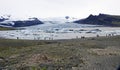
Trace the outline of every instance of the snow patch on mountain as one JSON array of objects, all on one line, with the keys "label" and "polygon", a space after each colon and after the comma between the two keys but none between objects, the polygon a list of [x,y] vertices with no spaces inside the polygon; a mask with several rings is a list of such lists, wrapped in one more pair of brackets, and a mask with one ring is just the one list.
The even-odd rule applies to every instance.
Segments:
[{"label": "snow patch on mountain", "polygon": [[58,17],[46,18],[40,18],[40,20],[46,23],[57,24],[58,24],[71,23],[72,22],[79,19],[76,18],[67,16],[65,17]]}]

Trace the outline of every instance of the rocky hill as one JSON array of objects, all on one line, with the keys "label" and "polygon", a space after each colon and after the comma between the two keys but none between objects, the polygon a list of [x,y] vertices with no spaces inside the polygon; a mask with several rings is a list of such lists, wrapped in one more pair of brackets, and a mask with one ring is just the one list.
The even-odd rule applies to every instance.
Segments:
[{"label": "rocky hill", "polygon": [[75,23],[84,24],[88,24],[99,25],[112,26],[120,26],[120,16],[112,15],[104,14],[100,14],[98,15],[91,15],[88,17],[84,19],[80,20],[74,21]]},{"label": "rocky hill", "polygon": [[10,16],[8,15],[6,16],[0,16],[0,22],[2,22],[9,19]]},{"label": "rocky hill", "polygon": [[10,27],[8,26],[13,27],[23,27],[35,25],[41,24],[45,24],[43,22],[36,18],[30,18],[27,20],[10,20],[4,21],[6,20],[1,19],[0,26],[6,27],[6,26]]},{"label": "rocky hill", "polygon": [[42,22],[36,18],[32,18],[32,20],[19,21],[13,21],[14,23],[13,27],[21,27],[34,25],[43,24],[43,22]]}]

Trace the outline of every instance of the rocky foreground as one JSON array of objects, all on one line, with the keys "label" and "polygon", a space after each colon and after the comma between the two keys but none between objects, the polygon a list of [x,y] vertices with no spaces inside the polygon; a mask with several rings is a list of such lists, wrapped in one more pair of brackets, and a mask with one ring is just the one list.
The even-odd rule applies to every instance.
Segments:
[{"label": "rocky foreground", "polygon": [[101,37],[93,38],[95,37],[79,39],[63,40],[48,41],[28,40],[16,40],[0,39],[0,69],[3,70],[116,70],[119,68],[120,64],[120,36],[115,36],[111,37]]}]

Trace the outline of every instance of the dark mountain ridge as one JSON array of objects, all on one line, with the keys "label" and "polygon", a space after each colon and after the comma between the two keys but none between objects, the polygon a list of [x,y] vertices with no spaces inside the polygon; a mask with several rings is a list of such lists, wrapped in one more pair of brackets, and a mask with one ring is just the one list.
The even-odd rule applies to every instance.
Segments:
[{"label": "dark mountain ridge", "polygon": [[88,15],[90,16],[86,18],[81,20],[74,21],[74,23],[85,24],[89,24],[98,25],[111,26],[120,26],[120,16],[112,15],[104,14],[94,15],[90,14],[92,15]]},{"label": "dark mountain ridge", "polygon": [[34,20],[30,20],[20,21],[13,21],[14,23],[13,27],[20,27],[29,26],[33,25],[44,24],[44,23],[36,18],[31,18]]},{"label": "dark mountain ridge", "polygon": [[9,19],[10,18],[4,18],[4,16],[0,16],[0,22],[2,22]]},{"label": "dark mountain ridge", "polygon": [[[27,20],[20,20],[14,21],[2,22],[2,21],[1,19],[0,25],[6,26],[17,27],[23,27],[35,25],[41,24],[45,24],[37,18],[30,18]],[[5,21],[4,19],[3,21]]]}]

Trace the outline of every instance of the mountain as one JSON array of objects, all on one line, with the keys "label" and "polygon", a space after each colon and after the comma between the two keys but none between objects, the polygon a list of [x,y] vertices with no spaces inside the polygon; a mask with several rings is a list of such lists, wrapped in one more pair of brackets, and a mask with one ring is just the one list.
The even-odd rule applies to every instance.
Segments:
[{"label": "mountain", "polygon": [[4,20],[2,21],[1,19],[0,26],[9,27],[23,27],[35,25],[41,24],[45,24],[43,22],[36,18],[30,18],[26,20]]},{"label": "mountain", "polygon": [[13,27],[22,27],[35,25],[41,24],[45,24],[44,23],[36,18],[30,18],[29,20],[19,21],[13,21],[14,23]]},{"label": "mountain", "polygon": [[104,14],[100,14],[98,15],[91,15],[88,17],[87,18],[75,21],[74,22],[74,23],[83,24],[89,24],[98,25],[111,26],[120,26],[120,16],[112,15]]},{"label": "mountain", "polygon": [[0,18],[0,22],[3,22],[5,19],[4,18]]},{"label": "mountain", "polygon": [[8,15],[4,16],[6,15],[2,16],[0,16],[0,22],[2,22],[6,20],[10,20],[9,19],[10,16]]}]

